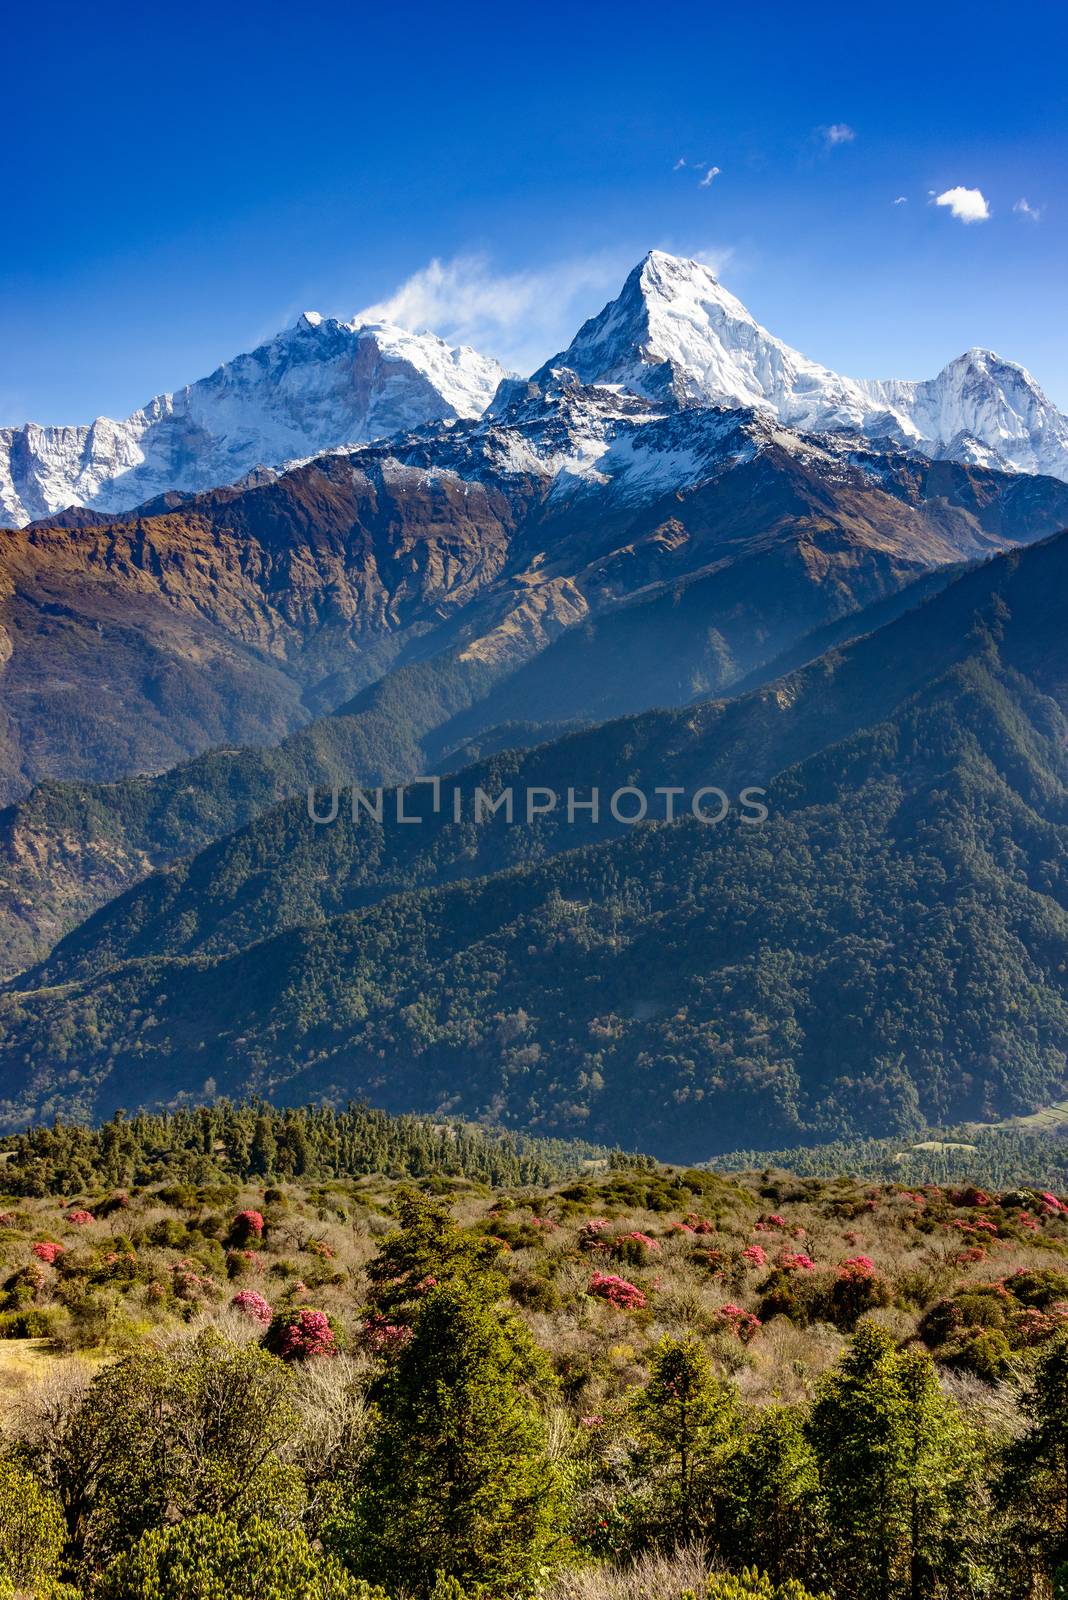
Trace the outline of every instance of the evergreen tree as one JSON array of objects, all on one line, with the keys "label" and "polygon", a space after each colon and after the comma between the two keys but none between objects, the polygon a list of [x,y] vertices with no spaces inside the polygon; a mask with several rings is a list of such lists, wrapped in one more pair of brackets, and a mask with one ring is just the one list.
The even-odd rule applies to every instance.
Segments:
[{"label": "evergreen tree", "polygon": [[1028,1424],[1026,1433],[1008,1449],[999,1485],[999,1497],[1010,1513],[1014,1533],[1008,1546],[1028,1555],[1027,1565],[1046,1578],[1068,1563],[1068,1333],[1062,1333],[1040,1354],[1031,1383],[1021,1402]]},{"label": "evergreen tree", "polygon": [[354,1579],[332,1556],[316,1554],[301,1530],[283,1529],[255,1517],[242,1526],[222,1516],[200,1515],[176,1525],[151,1529],[129,1552],[111,1564],[94,1593],[101,1600],[387,1600],[382,1592]]},{"label": "evergreen tree", "polygon": [[277,1166],[278,1150],[277,1142],[271,1119],[262,1113],[256,1120],[250,1151],[250,1165],[252,1173],[258,1176],[267,1177],[274,1174]]},{"label": "evergreen tree", "polygon": [[354,1518],[334,1536],[356,1570],[386,1585],[428,1597],[441,1577],[456,1579],[472,1595],[501,1600],[530,1593],[553,1548],[559,1495],[535,1391],[549,1381],[541,1357],[522,1323],[500,1310],[478,1286],[456,1281],[429,1292],[422,1305],[411,1338],[383,1382],[378,1400],[378,1421],[361,1481]]},{"label": "evergreen tree", "polygon": [[652,1356],[649,1384],[636,1396],[630,1412],[636,1437],[635,1465],[655,1479],[654,1500],[656,1523],[660,1536],[675,1544],[695,1538],[701,1520],[708,1524],[710,1484],[714,1469],[727,1450],[736,1431],[736,1396],[733,1387],[716,1379],[703,1344],[695,1335],[679,1339],[665,1337]]},{"label": "evergreen tree", "polygon": [[723,1511],[720,1547],[734,1560],[764,1569],[777,1582],[792,1576],[814,1576],[819,1566],[817,1553],[821,1534],[822,1512],[817,1461],[804,1429],[804,1416],[798,1409],[775,1405],[762,1412],[726,1462],[723,1480]]},{"label": "evergreen tree", "polygon": [[[856,1600],[930,1600],[947,1592],[961,1596],[982,1592],[987,1576],[982,1557],[981,1499],[974,1451],[955,1407],[941,1396],[933,1364],[925,1353],[898,1351],[890,1334],[875,1325],[863,1323],[847,1354],[823,1383],[810,1417],[809,1435],[816,1452],[829,1532],[828,1556],[835,1574],[835,1593]],[[947,1589],[944,1578],[952,1573],[952,1587]]]},{"label": "evergreen tree", "polygon": [[504,1289],[504,1281],[497,1268],[499,1248],[491,1239],[460,1229],[445,1203],[409,1190],[401,1190],[394,1199],[394,1209],[401,1226],[383,1240],[376,1255],[368,1267],[376,1309],[385,1315],[407,1315],[421,1300],[426,1288],[457,1280],[482,1283],[486,1294],[495,1295]]}]

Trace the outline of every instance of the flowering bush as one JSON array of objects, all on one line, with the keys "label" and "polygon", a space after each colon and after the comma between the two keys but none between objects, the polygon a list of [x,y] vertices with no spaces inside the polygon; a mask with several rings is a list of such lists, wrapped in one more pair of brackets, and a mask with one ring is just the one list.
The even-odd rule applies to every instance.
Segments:
[{"label": "flowering bush", "polygon": [[68,1223],[77,1226],[81,1226],[92,1224],[95,1220],[93,1214],[86,1210],[82,1209],[76,1209],[69,1212],[66,1219]]},{"label": "flowering bush", "polygon": [[260,1240],[263,1236],[265,1224],[261,1213],[253,1209],[247,1209],[237,1214],[232,1221],[229,1235],[231,1243],[239,1246]]},{"label": "flowering bush", "polygon": [[768,1262],[766,1252],[762,1246],[754,1244],[743,1249],[741,1253],[741,1260],[751,1266],[762,1267]]},{"label": "flowering bush", "polygon": [[748,1343],[760,1329],[761,1323],[757,1317],[736,1304],[729,1303],[719,1308],[716,1314],[716,1323],[720,1331],[726,1331],[744,1343]]},{"label": "flowering bush", "polygon": [[840,1265],[831,1292],[831,1313],[834,1321],[841,1328],[852,1329],[860,1317],[870,1310],[891,1304],[892,1296],[889,1286],[876,1271],[873,1261],[865,1254],[845,1259]]},{"label": "flowering bush", "polygon": [[231,1307],[256,1322],[266,1327],[271,1323],[273,1316],[272,1308],[262,1295],[252,1290],[241,1290],[233,1296],[230,1303]]},{"label": "flowering bush", "polygon": [[588,1287],[589,1294],[606,1300],[616,1307],[627,1310],[644,1308],[647,1302],[646,1296],[637,1286],[618,1276],[595,1272],[591,1278]]},{"label": "flowering bush", "polygon": [[390,1322],[387,1317],[379,1313],[370,1313],[364,1320],[361,1331],[362,1342],[367,1349],[376,1354],[383,1355],[399,1349],[411,1338],[412,1329],[405,1325]]},{"label": "flowering bush", "polygon": [[37,1241],[32,1246],[32,1252],[39,1260],[51,1265],[55,1263],[58,1257],[65,1253],[63,1245],[52,1241]]},{"label": "flowering bush", "polygon": [[650,1252],[657,1252],[661,1249],[660,1242],[637,1229],[617,1236],[606,1242],[609,1252],[615,1260],[629,1263],[636,1266],[642,1266]]},{"label": "flowering bush", "polygon": [[796,1270],[809,1271],[814,1269],[815,1263],[807,1254],[800,1252],[794,1252],[785,1248],[780,1251],[776,1261],[777,1266],[786,1272]]},{"label": "flowering bush", "polygon": [[339,1352],[336,1337],[327,1314],[309,1307],[303,1307],[291,1312],[279,1312],[273,1318],[264,1339],[265,1347],[285,1361],[301,1361],[317,1357],[333,1357]]}]

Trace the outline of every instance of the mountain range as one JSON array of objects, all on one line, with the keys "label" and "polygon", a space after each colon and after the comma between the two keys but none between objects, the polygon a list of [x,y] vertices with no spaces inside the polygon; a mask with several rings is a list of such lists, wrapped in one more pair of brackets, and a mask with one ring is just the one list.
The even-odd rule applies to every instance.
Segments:
[{"label": "mountain range", "polygon": [[431,333],[414,334],[389,324],[346,323],[306,311],[291,328],[176,393],[160,394],[121,422],[100,416],[89,425],[0,428],[0,526],[18,526],[79,505],[110,513],[122,512],[160,493],[200,490],[230,483],[261,467],[272,467],[356,440],[365,440],[441,419],[480,416],[505,374],[500,364],[466,347],[452,348]]},{"label": "mountain range", "polygon": [[[437,336],[380,324],[346,323],[306,311],[293,327],[174,394],[160,394],[122,422],[100,417],[88,425],[59,427],[34,424],[0,429],[0,525],[18,526],[81,505],[114,515],[162,493],[200,491],[234,482],[250,472],[447,419],[480,417],[491,403],[504,410],[522,386],[493,359],[465,347],[451,348]],[[702,263],[652,250],[629,276],[620,295],[581,328],[571,345],[534,375],[533,386],[543,385],[553,369],[568,368],[585,384],[618,386],[663,402],[753,408],[801,431],[853,430],[943,459],[1068,478],[1068,421],[1024,368],[987,350],[972,349],[928,381],[856,380],[838,375],[801,354],[764,329]]]},{"label": "mountain range", "polygon": [[[4,1121],[252,1088],[283,1098],[364,1096],[391,1109],[439,1110],[686,1157],[754,1144],[784,1144],[1028,1110],[1063,1091],[1068,1045],[1066,850],[1068,671],[1059,632],[1068,550],[1068,425],[1022,368],[975,350],[926,383],[854,382],[813,364],[762,329],[703,265],[652,252],[569,346],[525,381],[426,335],[311,318],[173,399],[138,433],[130,471],[69,481],[37,464],[18,481],[13,523],[51,496],[49,514],[0,537],[0,970],[0,1080]],[[395,785],[432,771],[465,787],[711,784],[768,788],[769,821],[563,824],[557,813],[520,828],[426,814],[421,827],[315,827],[303,807],[307,785]]]}]

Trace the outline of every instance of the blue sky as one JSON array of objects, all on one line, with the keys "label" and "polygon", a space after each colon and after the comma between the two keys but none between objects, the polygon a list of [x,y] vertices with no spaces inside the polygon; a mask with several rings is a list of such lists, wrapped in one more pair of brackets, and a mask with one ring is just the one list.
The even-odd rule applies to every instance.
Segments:
[{"label": "blue sky", "polygon": [[[188,382],[287,324],[305,307],[343,316],[382,303],[527,368],[562,345],[651,245],[705,257],[764,324],[812,357],[853,376],[927,376],[972,344],[1024,361],[1056,402],[1068,410],[1067,25],[1055,6],[859,6],[605,4],[509,6],[262,4],[91,7],[58,3],[10,10],[5,29],[7,159],[0,276],[0,423],[84,421],[99,413],[121,417],[155,393]],[[980,190],[990,216],[967,223],[931,198],[958,188]]]}]

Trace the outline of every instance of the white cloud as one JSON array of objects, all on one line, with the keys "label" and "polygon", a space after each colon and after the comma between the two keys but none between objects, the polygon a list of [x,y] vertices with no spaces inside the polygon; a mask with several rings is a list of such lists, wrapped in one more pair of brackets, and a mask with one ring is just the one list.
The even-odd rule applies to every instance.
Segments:
[{"label": "white cloud", "polygon": [[1033,206],[1026,198],[1022,197],[1013,204],[1013,212],[1018,214],[1033,222],[1041,221],[1043,207],[1039,206]]},{"label": "white cloud", "polygon": [[829,125],[820,130],[827,145],[833,147],[845,143],[853,142],[856,137],[855,130],[848,124],[841,122]]},{"label": "white cloud", "polygon": [[941,207],[948,207],[954,217],[966,224],[988,220],[991,214],[988,202],[979,189],[956,186],[934,197],[934,203]]},{"label": "white cloud", "polygon": [[680,157],[674,164],[672,171],[677,171],[687,166],[687,162],[685,158]]},{"label": "white cloud", "polygon": [[568,259],[532,271],[498,272],[485,254],[469,254],[443,261],[437,258],[405,280],[392,295],[357,312],[357,322],[391,321],[417,331],[429,328],[451,342],[469,344],[486,354],[493,354],[512,370],[526,374],[569,343],[580,323],[614,297],[641,253],[615,251]]},{"label": "white cloud", "polygon": [[[392,321],[417,332],[429,328],[452,343],[465,343],[502,361],[511,370],[526,375],[569,344],[582,323],[618,294],[626,277],[645,252],[631,247],[562,260],[530,271],[498,272],[485,254],[467,254],[443,261],[437,258],[405,280],[390,296],[355,313],[357,322]],[[718,275],[732,256],[730,249],[712,248],[685,251]],[[671,240],[653,241],[668,251],[676,248]]]},{"label": "white cloud", "polygon": [[899,206],[908,203],[908,197],[900,194],[892,203],[893,206]]},{"label": "white cloud", "polygon": [[717,166],[710,166],[704,176],[700,181],[699,186],[703,188],[710,187],[714,180],[720,173],[721,169]]}]

